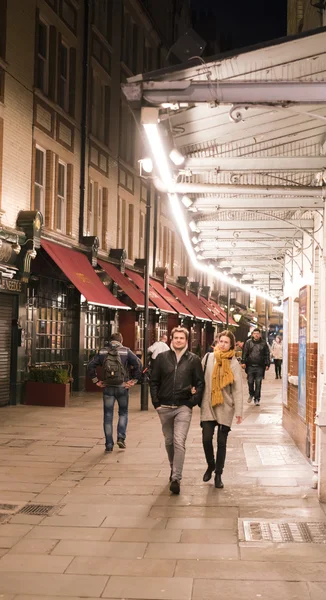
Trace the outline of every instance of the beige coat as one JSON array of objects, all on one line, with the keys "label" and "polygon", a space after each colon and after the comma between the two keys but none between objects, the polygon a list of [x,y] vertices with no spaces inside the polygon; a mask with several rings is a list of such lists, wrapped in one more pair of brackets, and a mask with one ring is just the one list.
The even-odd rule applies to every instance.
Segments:
[{"label": "beige coat", "polygon": [[[240,365],[235,356],[231,360],[231,366],[234,376],[234,383],[226,387],[222,391],[224,402],[225,403],[212,407],[211,403],[212,381],[213,369],[215,360],[214,353],[210,353],[208,359],[205,374],[205,389],[202,401],[201,410],[201,421],[217,421],[219,424],[231,427],[234,415],[243,417],[243,395],[242,372]],[[203,369],[206,361],[206,355],[202,361]]]},{"label": "beige coat", "polygon": [[283,356],[283,346],[282,342],[280,343],[279,343],[274,340],[272,346],[271,350],[271,354],[274,359],[282,360]]}]

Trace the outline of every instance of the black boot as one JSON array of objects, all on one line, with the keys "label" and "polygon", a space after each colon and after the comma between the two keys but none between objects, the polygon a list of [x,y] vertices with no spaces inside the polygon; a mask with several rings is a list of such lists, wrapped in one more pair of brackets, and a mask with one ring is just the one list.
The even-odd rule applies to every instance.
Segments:
[{"label": "black boot", "polygon": [[215,480],[214,482],[215,488],[224,488],[224,485],[221,478],[221,474],[216,473],[215,476]]},{"label": "black boot", "polygon": [[203,481],[206,482],[210,481],[213,472],[215,468],[215,464],[213,465],[208,465],[208,467],[203,476]]}]

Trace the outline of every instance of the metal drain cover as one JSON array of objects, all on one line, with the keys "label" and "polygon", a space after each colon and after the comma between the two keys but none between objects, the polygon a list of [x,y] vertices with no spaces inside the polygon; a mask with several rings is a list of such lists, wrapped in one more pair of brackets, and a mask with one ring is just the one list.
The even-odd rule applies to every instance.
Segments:
[{"label": "metal drain cover", "polygon": [[19,514],[24,514],[42,516],[48,516],[56,507],[52,505],[30,504],[26,504],[19,512]]},{"label": "metal drain cover", "polygon": [[279,543],[313,543],[326,544],[326,522],[293,522],[261,521],[239,520],[239,535],[240,541],[254,542],[259,541],[269,541]]}]

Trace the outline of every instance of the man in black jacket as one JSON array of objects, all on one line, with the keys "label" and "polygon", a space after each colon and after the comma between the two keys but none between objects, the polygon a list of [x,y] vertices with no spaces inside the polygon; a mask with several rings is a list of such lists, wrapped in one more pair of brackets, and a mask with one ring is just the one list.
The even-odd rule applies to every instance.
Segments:
[{"label": "man in black jacket", "polygon": [[180,494],[180,484],[185,455],[185,444],[192,417],[192,408],[196,405],[200,405],[204,389],[204,375],[199,357],[187,350],[189,333],[183,326],[172,329],[171,336],[171,349],[158,355],[156,359],[150,382],[150,389],[153,406],[157,411],[162,425],[162,429],[165,439],[165,444],[171,468],[170,483],[170,489],[173,494]]},{"label": "man in black jacket", "polygon": [[242,356],[242,368],[245,368],[247,375],[249,392],[248,403],[251,403],[253,399],[256,406],[260,406],[261,391],[262,381],[264,377],[265,370],[268,370],[270,365],[270,352],[267,343],[262,339],[260,329],[257,328],[253,330],[251,339],[247,340],[244,346]]}]

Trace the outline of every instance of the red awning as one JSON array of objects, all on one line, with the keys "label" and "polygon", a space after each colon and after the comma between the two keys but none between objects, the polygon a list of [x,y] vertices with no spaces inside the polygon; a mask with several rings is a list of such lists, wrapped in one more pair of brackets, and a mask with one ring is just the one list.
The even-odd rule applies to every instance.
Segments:
[{"label": "red awning", "polygon": [[[223,324],[226,324],[227,320],[226,312],[225,312],[223,308],[219,305],[212,299],[210,299],[209,302],[213,307],[219,311],[223,320]],[[229,317],[229,325],[231,325],[238,326],[238,325],[234,320],[230,314]]]},{"label": "red awning", "polygon": [[205,313],[203,308],[197,297],[191,292],[187,295],[182,289],[177,287],[173,285],[168,284],[168,288],[184,306],[186,306],[188,310],[190,310],[192,314],[195,318],[207,321],[211,321],[213,319]]},{"label": "red awning", "polygon": [[[152,302],[156,307],[162,311],[175,314],[176,311],[171,307],[161,295],[154,289],[150,282],[149,289],[149,297]],[[143,293],[144,291],[144,279],[139,273],[126,269],[125,271],[128,276]]]},{"label": "red awning", "polygon": [[86,299],[90,303],[116,309],[130,309],[126,305],[119,301],[104,285],[95,272],[86,256],[80,252],[46,240],[41,240],[41,245],[51,258],[57,265],[60,269]]},{"label": "red awning", "polygon": [[150,284],[171,307],[178,313],[184,316],[190,317],[194,316],[163,286],[159,281],[158,281],[150,277]]},{"label": "red awning", "polygon": [[215,322],[222,323],[221,315],[214,309],[212,305],[210,305],[208,301],[204,297],[200,296],[199,300],[202,305],[203,309],[206,314],[208,313],[214,321]]},{"label": "red awning", "polygon": [[[131,300],[135,304],[137,308],[144,308],[144,294],[123,274],[119,270],[116,266],[112,264],[102,260],[98,260],[99,265],[109,276],[122,290]],[[153,304],[149,303],[149,308],[154,308]]]}]

